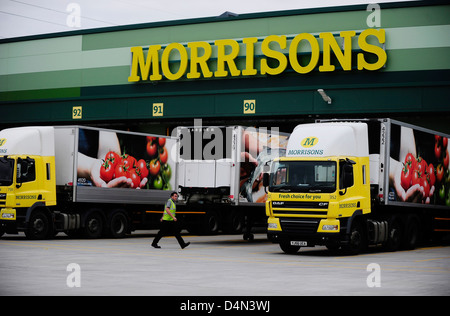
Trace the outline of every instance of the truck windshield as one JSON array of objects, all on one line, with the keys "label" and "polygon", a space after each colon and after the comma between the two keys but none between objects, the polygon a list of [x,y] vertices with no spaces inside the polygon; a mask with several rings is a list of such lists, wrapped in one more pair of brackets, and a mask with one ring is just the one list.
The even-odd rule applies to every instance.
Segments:
[{"label": "truck windshield", "polygon": [[336,163],[332,161],[278,161],[273,163],[270,179],[270,185],[269,190],[272,192],[294,192],[317,193],[331,193],[336,191]]},{"label": "truck windshield", "polygon": [[12,185],[13,181],[14,161],[13,159],[2,157],[0,157],[0,186],[8,186]]}]

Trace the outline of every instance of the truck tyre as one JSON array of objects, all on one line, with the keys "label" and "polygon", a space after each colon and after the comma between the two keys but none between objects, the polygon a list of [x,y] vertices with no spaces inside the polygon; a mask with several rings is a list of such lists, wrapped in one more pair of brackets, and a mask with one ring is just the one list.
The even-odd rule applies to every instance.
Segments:
[{"label": "truck tyre", "polygon": [[390,226],[388,235],[388,239],[384,246],[385,250],[393,252],[398,250],[400,247],[402,240],[402,233],[403,235],[402,225],[400,221],[398,220],[394,220]]},{"label": "truck tyre", "polygon": [[110,217],[108,226],[109,230],[108,231],[108,235],[114,238],[124,238],[128,230],[128,220],[126,215],[122,212],[114,212]]},{"label": "truck tyre", "polygon": [[414,216],[412,216],[408,218],[404,235],[402,246],[403,249],[411,250],[415,248],[419,238],[419,234],[420,230],[418,218]]},{"label": "truck tyre", "polygon": [[215,211],[207,211],[205,215],[204,214],[204,218],[201,229],[203,234],[212,235],[217,234],[219,230],[219,214]]},{"label": "truck tyre", "polygon": [[86,238],[91,239],[100,238],[102,234],[103,228],[103,219],[101,215],[97,212],[90,212],[86,217],[83,230],[83,236]]},{"label": "truck tyre", "polygon": [[232,210],[228,216],[227,216],[223,229],[225,233],[236,234],[242,233],[244,226],[244,217],[241,212],[235,211],[237,210]]},{"label": "truck tyre", "polygon": [[43,211],[39,210],[35,210],[31,215],[29,221],[27,229],[25,232],[26,237],[33,240],[44,239],[48,239],[50,231],[50,226],[49,221],[46,215]]},{"label": "truck tyre", "polygon": [[351,232],[350,230],[349,240],[348,244],[342,247],[344,251],[345,252],[350,255],[355,255],[360,253],[365,248],[367,244],[363,227],[360,220],[356,219],[352,221]]},{"label": "truck tyre", "polygon": [[284,253],[289,254],[295,254],[299,251],[301,247],[299,246],[292,246],[289,241],[284,241],[286,242],[280,242],[280,247]]}]

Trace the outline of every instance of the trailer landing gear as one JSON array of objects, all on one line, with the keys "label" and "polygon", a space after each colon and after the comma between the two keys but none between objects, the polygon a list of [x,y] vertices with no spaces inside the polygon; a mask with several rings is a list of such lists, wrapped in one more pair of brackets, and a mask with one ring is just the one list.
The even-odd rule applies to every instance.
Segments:
[{"label": "trailer landing gear", "polygon": [[254,234],[250,232],[245,232],[243,235],[243,239],[247,241],[253,241],[254,239]]}]

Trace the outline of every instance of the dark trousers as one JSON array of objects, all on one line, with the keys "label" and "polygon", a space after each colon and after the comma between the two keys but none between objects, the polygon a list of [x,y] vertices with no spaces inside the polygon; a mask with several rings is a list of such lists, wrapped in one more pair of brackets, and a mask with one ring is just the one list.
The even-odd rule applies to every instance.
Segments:
[{"label": "dark trousers", "polygon": [[180,234],[180,229],[178,223],[174,221],[165,221],[164,219],[161,223],[161,228],[152,243],[153,245],[157,245],[161,238],[165,236],[175,236],[180,246],[181,247],[182,247],[186,244]]}]

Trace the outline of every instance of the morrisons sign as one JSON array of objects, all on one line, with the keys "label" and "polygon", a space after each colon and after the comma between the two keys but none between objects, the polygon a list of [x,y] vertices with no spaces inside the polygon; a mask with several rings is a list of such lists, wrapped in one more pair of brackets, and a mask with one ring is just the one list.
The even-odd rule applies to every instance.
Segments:
[{"label": "morrisons sign", "polygon": [[319,72],[332,72],[338,69],[349,71],[353,69],[374,71],[383,67],[388,59],[384,48],[385,40],[385,29],[367,29],[358,33],[354,31],[343,31],[338,34],[326,32],[315,35],[304,32],[294,36],[278,35],[272,35],[262,38],[250,37],[239,40],[229,39],[222,39],[211,42],[201,41],[184,44],[172,43],[164,47],[160,45],[152,45],[147,48],[139,47],[131,47],[132,58],[131,73],[128,78],[128,82],[151,81],[159,81],[165,78],[169,80],[187,79],[236,77],[240,76],[279,75],[290,69],[299,74],[306,74],[314,70],[318,66]]}]

